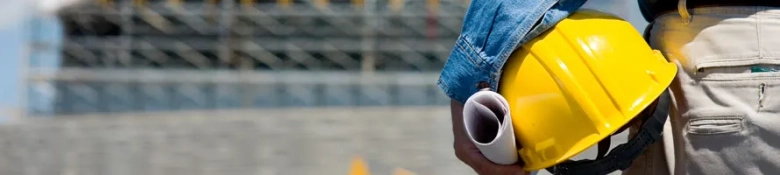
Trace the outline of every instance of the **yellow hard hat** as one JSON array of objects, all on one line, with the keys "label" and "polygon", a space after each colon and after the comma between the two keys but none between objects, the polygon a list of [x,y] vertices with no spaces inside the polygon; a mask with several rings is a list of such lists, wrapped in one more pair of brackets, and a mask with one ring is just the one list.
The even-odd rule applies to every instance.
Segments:
[{"label": "yellow hard hat", "polygon": [[[647,145],[658,139],[668,110],[669,103],[667,89],[677,72],[677,67],[666,59],[658,51],[651,49],[642,36],[630,23],[613,15],[593,10],[583,9],[574,13],[538,37],[523,45],[512,54],[503,68],[498,92],[507,99],[516,137],[520,146],[518,151],[526,170],[537,170],[567,163],[567,168],[557,168],[558,172],[575,168],[571,166],[608,162],[620,169],[626,169],[625,161],[630,162]],[[569,159],[602,141],[607,139],[640,115],[643,111],[651,113],[655,116],[653,121],[644,123],[643,129],[648,130],[633,139],[631,145],[626,144],[617,151],[613,149],[605,159],[588,162],[576,162]],[[589,165],[580,167],[594,169],[606,169],[610,168]],[[604,156],[600,149],[598,158]]]}]

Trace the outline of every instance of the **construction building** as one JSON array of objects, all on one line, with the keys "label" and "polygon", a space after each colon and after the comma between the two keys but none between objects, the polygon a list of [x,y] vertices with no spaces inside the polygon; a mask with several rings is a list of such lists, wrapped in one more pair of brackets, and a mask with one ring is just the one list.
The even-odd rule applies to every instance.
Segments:
[{"label": "construction building", "polygon": [[[460,31],[468,0],[169,0],[96,0],[65,9],[59,15],[64,28],[57,73],[31,66],[27,79],[29,83],[46,82],[51,84],[56,94],[49,111],[34,109],[27,112],[31,115],[175,110],[188,109],[272,108],[314,106],[443,105],[449,102],[436,85],[436,79]],[[29,103],[40,103],[33,89],[28,95]],[[29,62],[38,62],[42,59],[32,55]],[[33,51],[45,47],[31,47]]]}]

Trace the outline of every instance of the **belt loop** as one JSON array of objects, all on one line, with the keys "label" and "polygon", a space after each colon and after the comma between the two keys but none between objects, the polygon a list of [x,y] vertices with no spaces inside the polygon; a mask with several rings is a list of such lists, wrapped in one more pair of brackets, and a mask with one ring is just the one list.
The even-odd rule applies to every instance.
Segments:
[{"label": "belt loop", "polygon": [[691,21],[691,16],[688,11],[687,6],[686,0],[679,0],[678,3],[678,11],[682,19],[682,23],[685,25],[688,25]]}]

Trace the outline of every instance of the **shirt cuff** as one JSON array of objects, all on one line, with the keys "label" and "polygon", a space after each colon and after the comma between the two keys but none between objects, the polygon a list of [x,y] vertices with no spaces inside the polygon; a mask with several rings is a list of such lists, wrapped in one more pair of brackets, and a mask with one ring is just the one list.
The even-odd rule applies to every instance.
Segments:
[{"label": "shirt cuff", "polygon": [[468,43],[466,35],[462,35],[457,41],[448,60],[445,63],[437,84],[445,93],[450,98],[463,104],[471,95],[484,88],[489,88],[494,91],[496,90],[498,77],[491,71],[491,65],[487,63],[486,59],[480,56],[478,52]]}]

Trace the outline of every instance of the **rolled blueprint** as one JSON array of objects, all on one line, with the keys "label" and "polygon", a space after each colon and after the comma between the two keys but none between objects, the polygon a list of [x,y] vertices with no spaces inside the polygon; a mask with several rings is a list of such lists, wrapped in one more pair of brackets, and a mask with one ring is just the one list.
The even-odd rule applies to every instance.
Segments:
[{"label": "rolled blueprint", "polygon": [[495,163],[504,165],[516,163],[518,160],[518,156],[516,144],[508,103],[500,94],[492,91],[479,91],[467,99],[464,105],[463,111],[464,123],[467,134],[470,139],[482,153],[486,158]]}]

